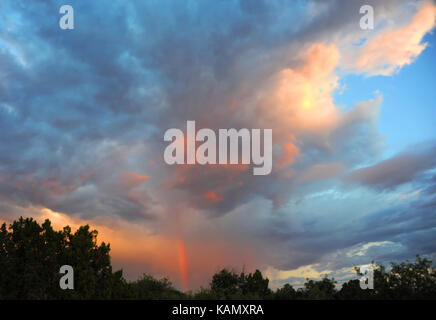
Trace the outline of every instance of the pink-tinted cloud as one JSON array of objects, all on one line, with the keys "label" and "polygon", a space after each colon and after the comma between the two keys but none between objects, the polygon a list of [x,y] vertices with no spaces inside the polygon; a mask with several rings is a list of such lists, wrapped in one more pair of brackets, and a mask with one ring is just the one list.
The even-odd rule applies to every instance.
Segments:
[{"label": "pink-tinted cloud", "polygon": [[119,177],[119,181],[122,187],[127,188],[132,188],[136,187],[140,185],[145,181],[149,179],[149,176],[139,174],[135,172],[123,172]]},{"label": "pink-tinted cloud", "polygon": [[390,75],[404,66],[413,62],[422,52],[427,47],[428,43],[422,43],[423,37],[435,27],[436,17],[436,5],[428,3],[420,7],[418,11],[413,17],[411,23],[403,27],[397,29],[384,31],[382,32],[362,47],[360,55],[355,63],[355,67],[358,72],[363,72],[369,75]]},{"label": "pink-tinted cloud", "polygon": [[338,121],[338,111],[333,103],[332,93],[337,87],[337,76],[333,73],[338,64],[340,55],[336,46],[332,44],[315,43],[301,54],[301,64],[295,68],[285,68],[271,78],[271,89],[265,96],[261,103],[262,121],[269,124],[274,123],[275,138],[293,140],[297,134],[304,132],[323,135]]},{"label": "pink-tinted cloud", "polygon": [[217,203],[223,201],[223,198],[214,192],[212,191],[206,193],[202,196],[206,199],[210,200],[215,203]]}]

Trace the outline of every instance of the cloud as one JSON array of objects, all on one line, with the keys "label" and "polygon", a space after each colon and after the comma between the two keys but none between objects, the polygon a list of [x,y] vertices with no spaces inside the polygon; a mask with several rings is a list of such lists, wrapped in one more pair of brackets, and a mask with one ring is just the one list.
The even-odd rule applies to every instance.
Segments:
[{"label": "cloud", "polygon": [[300,173],[296,179],[300,183],[307,183],[313,181],[318,181],[323,179],[327,179],[337,177],[345,168],[344,164],[338,163],[332,162],[334,163],[329,163],[317,164],[307,169]]},{"label": "cloud", "polygon": [[345,176],[345,181],[354,182],[381,190],[394,188],[402,184],[412,181],[419,174],[436,166],[436,155],[434,143],[430,143],[430,145],[422,150],[416,149],[412,152],[404,153],[383,161],[372,166],[366,167],[352,171]]},{"label": "cloud", "polygon": [[136,187],[140,185],[145,181],[149,179],[149,176],[143,175],[141,175],[135,172],[125,172],[119,175],[120,183],[124,188],[129,188]]},{"label": "cloud", "polygon": [[211,201],[216,203],[217,202],[221,202],[223,200],[219,195],[218,196],[215,192],[211,191],[206,193],[202,196],[206,199],[212,200]]},{"label": "cloud", "polygon": [[432,3],[427,3],[420,7],[408,25],[392,30],[383,31],[363,45],[359,57],[355,63],[355,67],[359,72],[363,72],[369,75],[390,75],[397,71],[404,66],[412,63],[422,52],[427,47],[428,43],[422,42],[425,35],[435,27],[436,19],[436,6]]}]

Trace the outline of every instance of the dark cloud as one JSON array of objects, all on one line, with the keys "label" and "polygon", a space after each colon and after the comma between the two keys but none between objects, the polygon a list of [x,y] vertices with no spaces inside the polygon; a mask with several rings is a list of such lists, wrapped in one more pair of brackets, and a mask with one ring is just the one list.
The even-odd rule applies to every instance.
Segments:
[{"label": "dark cloud", "polygon": [[[8,181],[13,181],[17,175],[31,176],[36,180],[53,175],[59,184],[72,184],[71,194],[84,184],[93,184],[103,198],[109,180],[103,178],[104,174],[96,175],[92,180],[70,183],[79,176],[97,167],[96,160],[109,170],[108,158],[114,156],[108,144],[115,148],[143,144],[156,159],[162,153],[162,134],[168,127],[183,127],[187,119],[195,119],[201,125],[213,128],[238,127],[249,127],[252,120],[244,114],[229,116],[234,99],[249,99],[270,74],[289,65],[300,50],[296,48],[281,49],[292,39],[302,37],[306,31],[295,26],[314,23],[327,17],[309,18],[304,7],[282,3],[270,4],[259,0],[249,4],[238,1],[187,4],[173,1],[162,2],[158,6],[150,2],[128,4],[115,0],[111,4],[72,2],[75,12],[75,30],[67,33],[58,27],[60,0],[50,4],[42,1],[32,2],[15,1],[6,5],[5,10],[16,15],[16,21],[10,21],[10,31],[1,34],[9,49],[1,52],[7,78],[0,87],[3,92],[1,103],[10,107],[14,111],[9,113],[2,109],[2,130],[8,134],[2,136],[2,166],[4,173],[12,176]],[[260,188],[256,180],[243,173],[231,172],[211,185],[211,178],[203,178],[201,172],[193,172],[194,180],[177,186],[191,194],[186,200],[197,208],[207,208],[224,213],[252,198],[255,194],[263,194],[270,198],[288,186],[281,185]],[[199,192],[215,186],[222,180],[231,179],[236,173],[244,185],[238,189],[218,188],[225,201],[216,206],[207,205]],[[36,185],[40,197],[27,197],[25,191],[19,195],[36,204],[56,206],[65,210],[71,203],[68,195],[57,200]],[[317,152],[320,148],[303,137],[307,144],[307,152]],[[244,113],[249,114],[253,104],[247,100]],[[329,11],[340,5],[334,1]],[[92,211],[92,206],[86,208],[86,216]],[[115,170],[124,170],[121,166],[115,164]],[[167,167],[171,175],[175,171]]]},{"label": "dark cloud", "polygon": [[381,190],[394,188],[402,184],[412,181],[418,175],[424,171],[434,168],[436,164],[436,146],[433,142],[427,147],[410,148],[415,151],[412,152],[401,154],[371,166],[359,169],[351,172],[344,177],[346,181],[358,183]]}]

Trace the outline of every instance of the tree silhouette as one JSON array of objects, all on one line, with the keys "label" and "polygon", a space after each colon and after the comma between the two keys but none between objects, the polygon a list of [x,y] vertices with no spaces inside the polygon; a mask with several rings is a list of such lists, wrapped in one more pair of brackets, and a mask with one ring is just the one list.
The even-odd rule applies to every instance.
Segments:
[{"label": "tree silhouette", "polygon": [[326,300],[333,299],[335,294],[335,283],[334,279],[330,279],[326,277],[319,281],[317,281],[306,279],[302,293],[303,298],[307,299],[316,300]]},{"label": "tree silhouette", "polygon": [[[417,254],[415,262],[411,262],[391,263],[391,267],[389,273],[384,265],[373,264],[374,270],[374,290],[361,290],[359,284],[359,280],[351,280],[344,284],[338,294],[338,297],[342,299],[432,299],[436,299],[436,274],[435,269],[431,267],[432,263],[431,260],[423,259]],[[359,268],[355,267],[356,274],[360,276],[362,275]]]},{"label": "tree silhouette", "polygon": [[[224,269],[213,275],[209,287],[200,289],[193,293],[183,293],[173,287],[172,283],[166,278],[158,280],[150,275],[145,274],[136,281],[126,281],[121,270],[113,272],[110,257],[110,245],[105,243],[97,244],[97,230],[91,230],[88,225],[80,227],[74,234],[68,226],[59,231],[54,231],[49,220],[40,225],[30,217],[25,219],[21,217],[8,227],[4,223],[0,228],[0,299],[275,299],[279,300],[314,299],[362,300],[367,299],[436,299],[436,273],[431,261],[418,256],[414,262],[391,263],[390,268],[377,264],[372,264],[374,272],[374,290],[362,290],[358,279],[349,280],[343,284],[340,290],[336,290],[336,280],[325,277],[320,280],[307,279],[303,287],[295,290],[289,283],[273,292],[269,287],[269,279],[264,277],[258,269],[253,273],[238,273]],[[59,270],[62,265],[71,265],[74,270],[74,290],[62,290],[59,286],[60,275]],[[355,266],[356,276],[362,276],[359,268]]]},{"label": "tree silhouette", "polygon": [[[109,257],[110,246],[103,243],[97,246],[97,231],[90,230],[89,226],[82,226],[75,233],[71,233],[71,228],[67,226],[61,231],[54,231],[49,220],[45,221],[41,226],[31,218],[21,218],[17,221],[14,221],[8,229],[4,223],[0,229],[0,298],[5,299],[105,299],[116,298],[123,281],[121,271],[113,273]],[[59,286],[60,275],[59,270],[62,265],[71,265],[74,270],[74,290],[62,290]]]},{"label": "tree silhouette", "polygon": [[289,284],[285,284],[283,287],[276,290],[274,297],[277,300],[294,300],[297,298],[297,294],[294,288]]}]

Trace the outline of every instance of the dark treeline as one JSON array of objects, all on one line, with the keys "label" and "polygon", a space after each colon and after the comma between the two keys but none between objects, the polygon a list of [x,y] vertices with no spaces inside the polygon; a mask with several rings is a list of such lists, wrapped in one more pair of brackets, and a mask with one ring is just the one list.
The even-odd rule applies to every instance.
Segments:
[{"label": "dark treeline", "polygon": [[[276,290],[269,289],[269,281],[257,270],[253,273],[238,273],[224,269],[214,275],[208,287],[194,292],[185,293],[175,289],[168,279],[156,279],[149,275],[144,275],[136,281],[125,281],[121,270],[113,272],[110,259],[110,245],[105,243],[97,244],[97,231],[90,230],[89,226],[81,226],[74,234],[68,226],[59,231],[54,231],[48,219],[41,226],[31,218],[20,218],[8,227],[4,223],[0,229],[0,299],[218,299],[270,299],[275,300],[324,299],[346,300],[353,299],[436,299],[436,271],[431,266],[431,261],[417,257],[415,262],[392,263],[388,271],[383,265],[374,265],[374,290],[361,290],[358,280],[351,280],[343,284],[340,290],[336,289],[336,280],[327,277],[317,281],[307,279],[303,287],[296,290],[288,283]],[[61,265],[71,265],[74,270],[74,290],[62,290],[59,286],[60,275],[59,270]],[[357,267],[356,274],[361,275]]]}]

